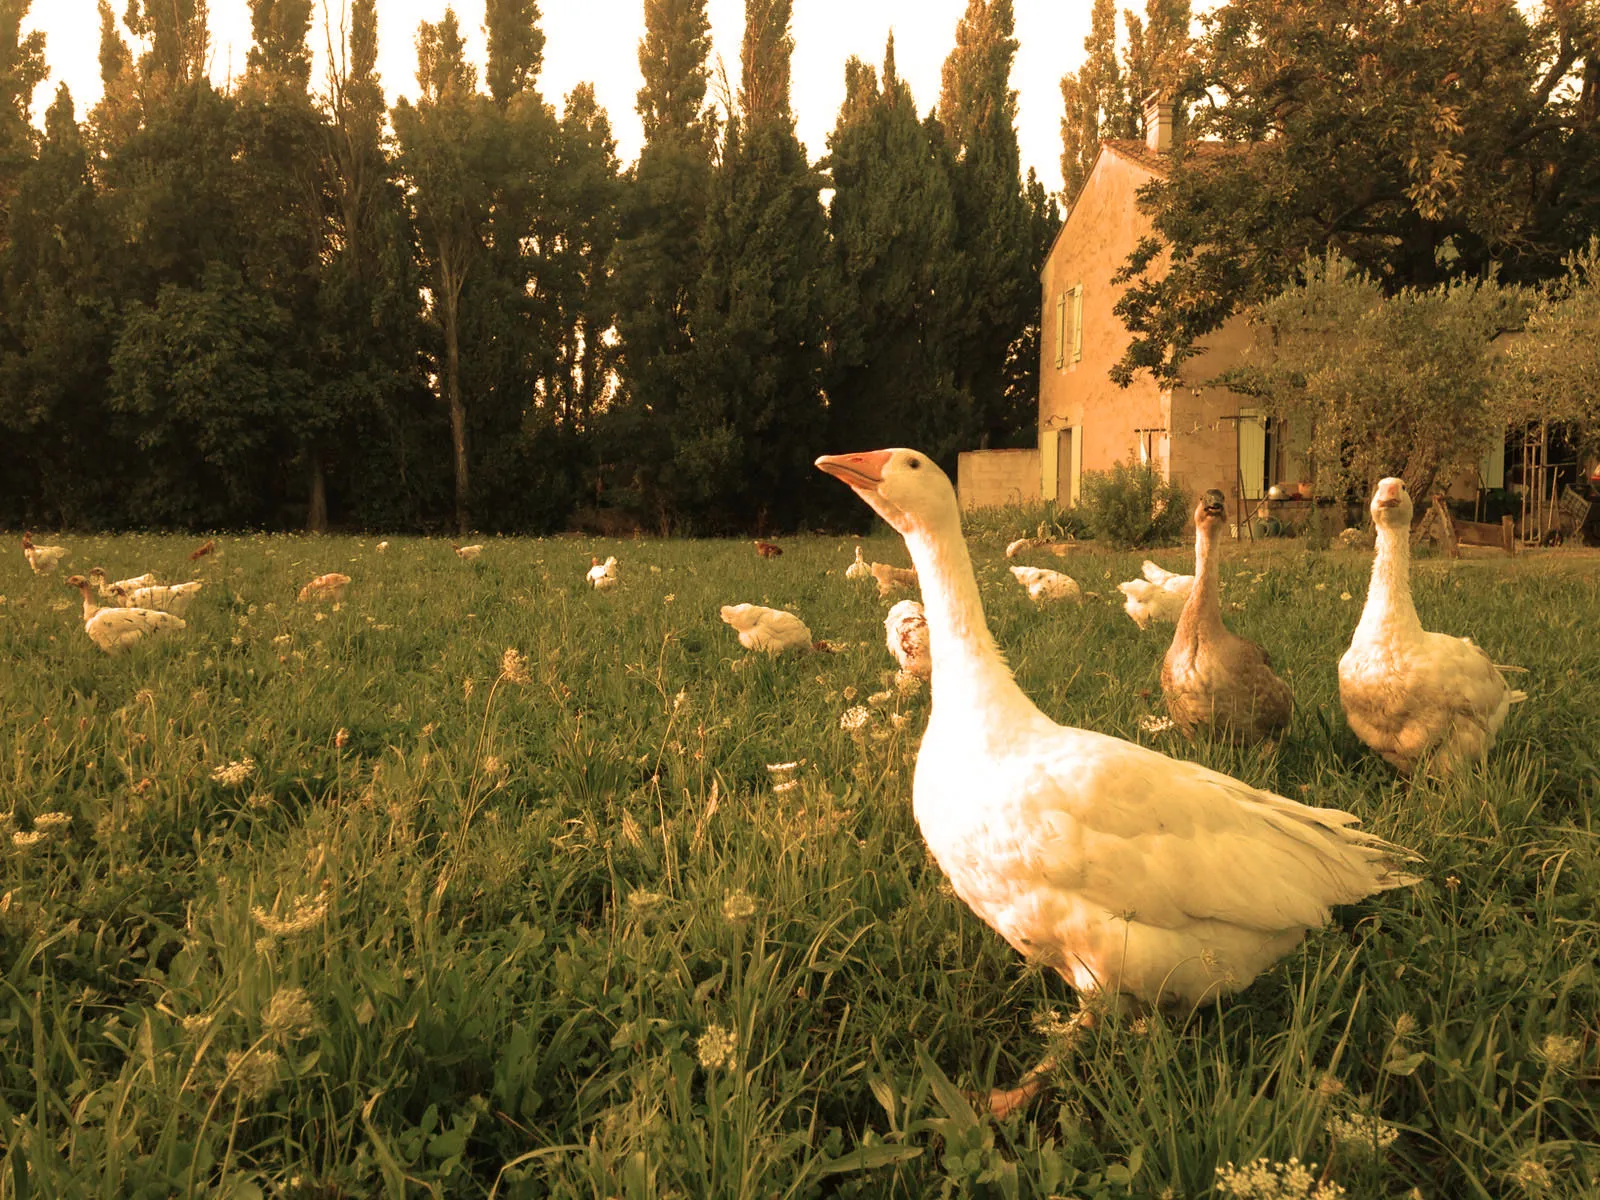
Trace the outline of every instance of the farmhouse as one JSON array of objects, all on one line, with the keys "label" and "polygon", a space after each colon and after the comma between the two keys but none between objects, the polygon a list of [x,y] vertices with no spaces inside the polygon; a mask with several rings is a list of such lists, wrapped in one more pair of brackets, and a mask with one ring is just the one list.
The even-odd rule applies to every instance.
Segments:
[{"label": "farmhouse", "polygon": [[[1152,226],[1137,204],[1138,189],[1167,171],[1172,139],[1172,108],[1152,98],[1146,105],[1146,140],[1106,140],[1048,255],[1042,271],[1043,314],[1038,437],[1041,497],[1076,504],[1084,471],[1106,470],[1118,461],[1147,463],[1195,493],[1214,487],[1230,497],[1257,501],[1276,482],[1292,488],[1309,475],[1300,448],[1286,422],[1268,420],[1230,391],[1204,384],[1238,359],[1251,337],[1245,316],[1236,316],[1206,340],[1206,349],[1185,363],[1178,386],[1164,386],[1142,372],[1127,389],[1116,386],[1107,373],[1123,354],[1131,337],[1113,310],[1124,289],[1113,278]],[[1237,153],[1237,146],[1193,141],[1185,146],[1189,156]]]}]

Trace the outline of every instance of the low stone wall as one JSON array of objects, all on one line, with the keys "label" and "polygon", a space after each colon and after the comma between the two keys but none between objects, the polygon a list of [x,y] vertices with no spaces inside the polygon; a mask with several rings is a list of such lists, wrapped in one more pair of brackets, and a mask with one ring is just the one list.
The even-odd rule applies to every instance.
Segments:
[{"label": "low stone wall", "polygon": [[957,489],[962,510],[1037,502],[1041,497],[1039,451],[1035,448],[961,452],[959,456]]}]

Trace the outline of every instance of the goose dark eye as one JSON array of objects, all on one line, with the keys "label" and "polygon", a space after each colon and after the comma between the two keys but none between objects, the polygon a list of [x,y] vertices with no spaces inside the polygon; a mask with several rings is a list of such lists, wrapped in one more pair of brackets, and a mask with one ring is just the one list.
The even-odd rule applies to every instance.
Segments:
[{"label": "goose dark eye", "polygon": [[919,459],[911,458],[908,462],[909,469],[920,469],[921,463]]}]

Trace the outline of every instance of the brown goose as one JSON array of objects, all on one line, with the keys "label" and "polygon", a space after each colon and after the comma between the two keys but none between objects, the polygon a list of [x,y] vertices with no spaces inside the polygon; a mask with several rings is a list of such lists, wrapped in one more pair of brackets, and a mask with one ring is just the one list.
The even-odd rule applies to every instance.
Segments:
[{"label": "brown goose", "polygon": [[1226,516],[1225,499],[1219,491],[1207,491],[1195,511],[1196,535],[1195,583],[1178,619],[1176,633],[1164,659],[1161,681],[1168,711],[1175,724],[1190,738],[1202,731],[1217,737],[1241,741],[1260,741],[1287,728],[1292,710],[1292,694],[1288,686],[1272,672],[1267,652],[1258,644],[1231,633],[1222,622],[1219,591],[1220,539]]}]

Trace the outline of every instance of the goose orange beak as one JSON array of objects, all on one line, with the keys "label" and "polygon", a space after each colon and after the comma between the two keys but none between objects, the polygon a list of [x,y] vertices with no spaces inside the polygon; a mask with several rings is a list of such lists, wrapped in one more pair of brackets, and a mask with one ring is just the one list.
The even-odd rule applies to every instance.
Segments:
[{"label": "goose orange beak", "polygon": [[888,449],[879,451],[817,457],[815,464],[819,469],[835,477],[855,489],[874,492],[883,481],[882,474],[892,454]]},{"label": "goose orange beak", "polygon": [[1383,480],[1378,484],[1374,500],[1375,506],[1379,508],[1397,507],[1401,500],[1403,485],[1400,479],[1391,477]]}]

